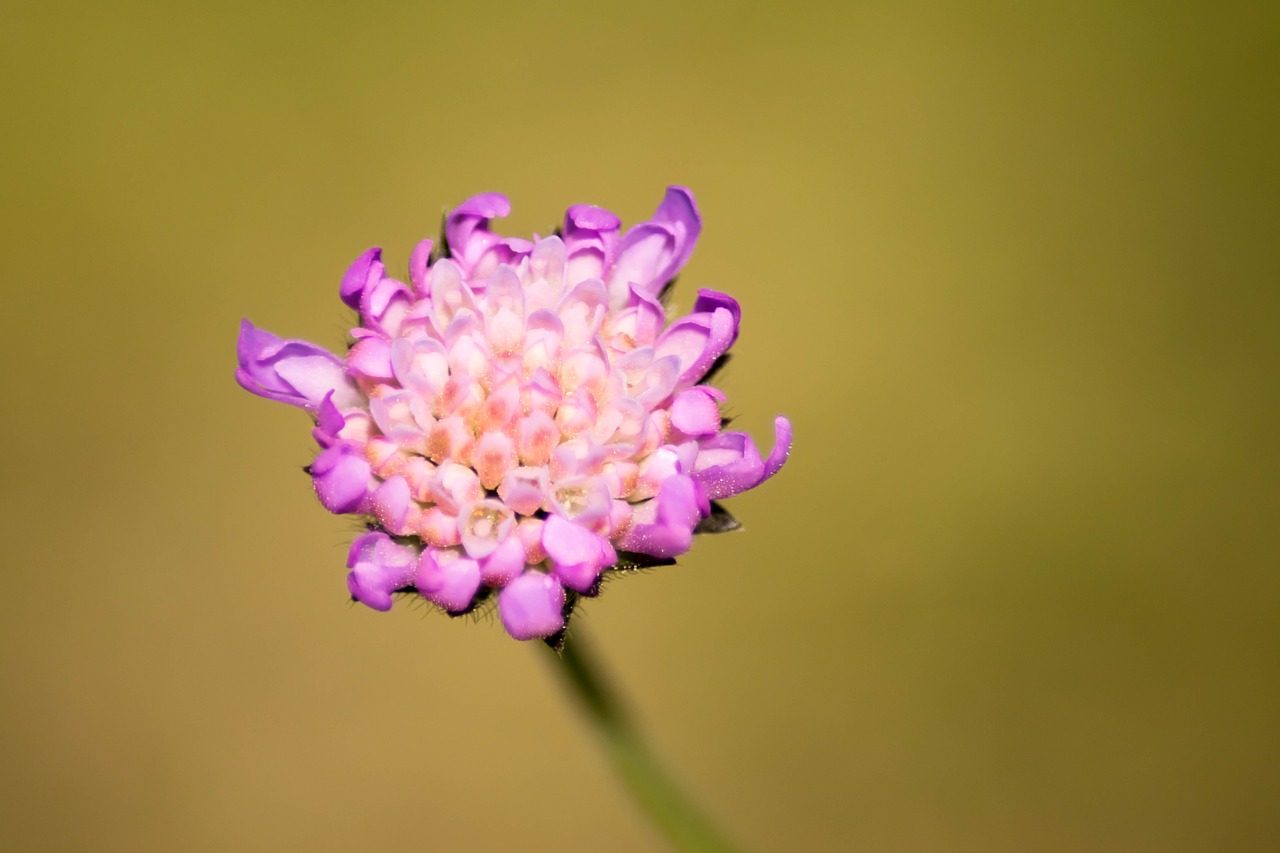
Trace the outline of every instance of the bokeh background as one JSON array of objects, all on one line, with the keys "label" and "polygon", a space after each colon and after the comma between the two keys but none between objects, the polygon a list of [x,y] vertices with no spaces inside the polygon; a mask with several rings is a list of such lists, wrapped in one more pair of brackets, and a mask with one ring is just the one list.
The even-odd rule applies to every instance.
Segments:
[{"label": "bokeh background", "polygon": [[707,226],[675,300],[687,309],[696,285],[730,290],[746,307],[745,331],[723,385],[741,425],[767,441],[774,414],[790,414],[798,435],[790,465],[766,487],[730,502],[746,531],[703,541],[678,567],[620,581],[584,610],[579,629],[608,661],[660,754],[722,824],[756,850],[1275,850],[1280,842],[1280,679],[1277,421],[1277,96],[1278,4],[585,3],[15,3],[0,12],[3,120],[0,214],[8,388],[3,408],[5,597],[0,632],[0,845],[9,850],[656,850],[661,844],[621,792],[540,647],[510,642],[494,620],[473,623],[403,606],[386,616],[348,604],[342,576],[350,524],[321,510],[298,468],[313,455],[305,416],[244,394],[231,380],[238,319],[338,347],[349,320],[335,293],[347,263],[375,243],[402,270],[414,241],[436,233],[442,209],[480,190],[504,190],[516,206],[507,233],[548,232],[571,202],[598,202],[632,221],[650,213],[668,182],[695,188]]}]

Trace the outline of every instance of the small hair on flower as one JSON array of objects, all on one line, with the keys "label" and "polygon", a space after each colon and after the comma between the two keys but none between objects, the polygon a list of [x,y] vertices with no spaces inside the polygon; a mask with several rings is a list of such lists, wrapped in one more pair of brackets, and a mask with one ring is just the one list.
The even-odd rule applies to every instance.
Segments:
[{"label": "small hair on flower", "polygon": [[604,574],[668,563],[690,549],[694,534],[733,530],[739,523],[717,502],[757,486],[777,473],[788,457],[793,433],[786,417],[776,418],[773,449],[764,456],[748,434],[724,430],[724,393],[707,383],[738,337],[742,308],[726,293],[700,289],[690,313],[669,323],[660,296],[689,258],[702,228],[693,193],[673,185],[651,219],[622,232],[616,215],[588,204],[570,207],[558,235],[529,240],[501,237],[489,225],[511,211],[506,196],[490,192],[470,198],[446,216],[441,246],[425,239],[410,253],[408,283],[387,276],[379,248],[367,250],[345,271],[338,294],[360,317],[345,358],[307,341],[282,339],[243,320],[238,341],[236,381],[251,393],[304,409],[312,416],[319,453],[307,469],[320,503],[332,513],[363,516],[370,527],[349,549],[347,586],[352,597],[376,610],[390,610],[395,593],[415,592],[452,615],[467,613],[493,594],[504,629],[515,639],[559,642],[577,597],[596,595]]}]

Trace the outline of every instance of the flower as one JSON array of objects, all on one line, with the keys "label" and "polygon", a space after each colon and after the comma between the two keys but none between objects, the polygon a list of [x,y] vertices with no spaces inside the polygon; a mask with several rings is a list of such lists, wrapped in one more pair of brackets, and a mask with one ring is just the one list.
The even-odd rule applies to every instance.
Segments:
[{"label": "flower", "polygon": [[666,563],[691,548],[693,534],[734,528],[737,522],[715,502],[759,485],[783,467],[791,445],[791,424],[777,417],[775,445],[766,458],[746,433],[723,431],[723,393],[706,383],[737,338],[742,309],[730,295],[700,289],[691,313],[668,324],[661,296],[693,251],[702,223],[691,191],[671,186],[651,219],[620,233],[620,220],[608,211],[584,204],[570,207],[559,235],[529,240],[499,237],[488,225],[511,209],[507,198],[494,192],[475,196],[447,215],[441,247],[425,239],[410,254],[408,284],[387,275],[378,247],[359,256],[341,280],[340,297],[360,315],[345,358],[305,341],[284,340],[242,321],[236,380],[254,394],[302,408],[313,415],[319,454],[309,468],[317,497],[330,512],[365,516],[370,530],[352,544],[347,563],[350,595],[374,609],[388,610],[396,592],[416,592],[451,614],[467,613],[495,592],[502,624],[514,638],[558,640],[577,597],[595,595],[605,572]]}]

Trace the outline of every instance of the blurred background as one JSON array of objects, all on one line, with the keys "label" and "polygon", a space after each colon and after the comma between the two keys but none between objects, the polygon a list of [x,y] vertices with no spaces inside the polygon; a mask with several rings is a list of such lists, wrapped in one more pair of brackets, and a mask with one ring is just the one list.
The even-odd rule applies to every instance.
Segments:
[{"label": "blurred background", "polygon": [[515,205],[506,233],[549,232],[572,202],[604,204],[630,222],[649,214],[670,182],[696,190],[706,229],[674,301],[686,310],[698,285],[731,291],[745,306],[744,332],[723,382],[739,424],[768,444],[774,414],[794,419],[796,451],[778,479],[729,503],[747,529],[702,541],[678,567],[618,581],[580,619],[666,762],[722,825],[755,850],[1274,850],[1280,842],[1280,679],[1276,335],[1280,327],[1276,114],[1280,5],[1112,3],[614,4],[16,3],[1,11],[0,262],[11,389],[3,409],[6,600],[0,628],[0,846],[12,850],[657,850],[662,843],[629,804],[539,646],[509,641],[495,620],[455,620],[403,605],[381,615],[346,601],[344,559],[353,526],[322,511],[300,469],[314,454],[304,414],[249,396],[232,382],[238,320],[339,348],[349,319],[335,292],[347,263],[373,244],[402,272],[415,240],[436,234],[442,209],[482,190],[503,190]]}]

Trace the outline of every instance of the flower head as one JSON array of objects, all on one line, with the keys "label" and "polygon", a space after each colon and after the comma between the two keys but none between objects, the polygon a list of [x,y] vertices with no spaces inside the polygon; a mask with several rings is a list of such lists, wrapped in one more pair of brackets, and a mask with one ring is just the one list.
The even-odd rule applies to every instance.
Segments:
[{"label": "flower head", "polygon": [[581,204],[568,209],[561,234],[531,241],[497,236],[489,222],[510,212],[507,198],[494,192],[473,197],[446,216],[443,246],[423,240],[410,255],[408,283],[389,277],[376,247],[353,262],[340,283],[340,297],[360,315],[345,358],[305,341],[282,340],[243,321],[238,346],[237,382],[254,394],[303,408],[313,415],[319,454],[309,469],[317,496],[330,512],[365,516],[371,531],[354,541],[348,559],[350,594],[373,609],[387,610],[396,592],[416,592],[451,614],[465,613],[496,592],[503,626],[516,639],[557,638],[578,595],[595,595],[603,573],[666,562],[690,549],[693,534],[737,526],[715,501],[757,486],[781,469],[791,445],[791,424],[779,416],[773,450],[763,457],[748,434],[722,430],[723,392],[705,383],[736,339],[742,310],[732,296],[700,289],[691,313],[669,323],[660,296],[693,251],[702,223],[691,192],[671,186],[652,218],[620,233],[620,220],[607,210]]}]

